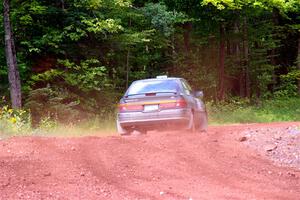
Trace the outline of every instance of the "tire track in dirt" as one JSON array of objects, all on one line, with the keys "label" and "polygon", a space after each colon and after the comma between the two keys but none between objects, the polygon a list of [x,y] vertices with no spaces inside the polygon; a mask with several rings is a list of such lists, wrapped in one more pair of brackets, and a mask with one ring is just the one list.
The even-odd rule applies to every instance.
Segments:
[{"label": "tire track in dirt", "polygon": [[[296,169],[276,166],[257,152],[238,141],[239,133],[247,128],[256,127],[279,127],[297,123],[274,123],[272,124],[260,124],[210,127],[208,133],[168,132],[152,132],[146,135],[123,137],[116,136],[108,137],[61,138],[43,137],[17,137],[0,141],[0,199],[121,199],[236,199],[298,200],[300,195],[300,171]],[[296,176],[292,177],[281,172],[291,171]]]}]

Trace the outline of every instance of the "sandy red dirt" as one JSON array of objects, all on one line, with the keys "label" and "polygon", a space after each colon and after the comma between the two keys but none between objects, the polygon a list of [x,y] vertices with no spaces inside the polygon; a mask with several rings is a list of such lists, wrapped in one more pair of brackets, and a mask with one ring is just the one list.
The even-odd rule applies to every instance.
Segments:
[{"label": "sandy red dirt", "polygon": [[116,136],[112,137],[53,138],[45,137],[16,137],[0,141],[0,199],[94,199],[173,199],[214,200],[225,199],[236,200],[240,199],[253,200],[300,200],[300,170],[296,168],[281,167],[274,164],[264,156],[251,149],[238,140],[239,132],[248,127],[267,127],[286,126],[300,123],[276,123],[274,124],[262,124],[210,127],[208,133],[168,132],[153,132],[146,135],[123,137]]}]

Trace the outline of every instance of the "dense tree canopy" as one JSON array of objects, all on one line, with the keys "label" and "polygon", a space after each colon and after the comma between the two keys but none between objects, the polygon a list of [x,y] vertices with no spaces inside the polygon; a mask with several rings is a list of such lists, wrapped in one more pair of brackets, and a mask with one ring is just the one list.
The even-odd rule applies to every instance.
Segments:
[{"label": "dense tree canopy", "polygon": [[[235,96],[257,99],[287,96],[296,96],[300,91],[300,4],[298,0],[157,0],[140,1],[136,0],[10,0],[11,16],[18,63],[21,79],[24,106],[37,113],[37,120],[46,112],[51,115],[58,112],[72,113],[73,118],[84,115],[105,113],[109,110],[113,110],[116,100],[132,80],[156,76],[160,74],[167,74],[171,76],[182,76],[189,80],[195,88],[204,90],[207,99],[222,100]],[[1,24],[0,79],[0,93],[8,100],[9,96],[8,73],[4,45],[4,24]],[[4,23],[2,14],[0,23]],[[43,110],[47,104],[47,111]]]}]

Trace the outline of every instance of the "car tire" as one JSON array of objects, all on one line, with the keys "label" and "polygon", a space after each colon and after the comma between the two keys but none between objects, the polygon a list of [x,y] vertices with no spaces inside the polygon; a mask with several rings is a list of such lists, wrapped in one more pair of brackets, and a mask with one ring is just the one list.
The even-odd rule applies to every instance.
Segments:
[{"label": "car tire", "polygon": [[199,131],[202,132],[206,132],[208,127],[208,121],[207,112],[203,112],[200,114],[200,118]]},{"label": "car tire", "polygon": [[130,135],[130,132],[122,127],[117,119],[116,124],[117,128],[117,132],[122,136]]},{"label": "car tire", "polygon": [[194,113],[191,113],[190,120],[189,119],[188,129],[187,130],[193,133],[194,132],[196,131],[195,122]]},{"label": "car tire", "polygon": [[147,130],[145,129],[139,129],[138,132],[142,135],[146,135],[147,134]]}]

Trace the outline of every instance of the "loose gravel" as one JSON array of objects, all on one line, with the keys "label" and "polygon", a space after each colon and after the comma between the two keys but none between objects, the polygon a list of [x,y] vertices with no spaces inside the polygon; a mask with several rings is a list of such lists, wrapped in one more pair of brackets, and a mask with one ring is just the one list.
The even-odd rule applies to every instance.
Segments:
[{"label": "loose gravel", "polygon": [[242,131],[240,136],[239,141],[250,147],[255,149],[261,154],[266,156],[270,159],[277,165],[290,167],[294,167],[300,170],[300,128],[294,125],[292,126],[281,127],[271,128],[249,128],[244,131]]}]

